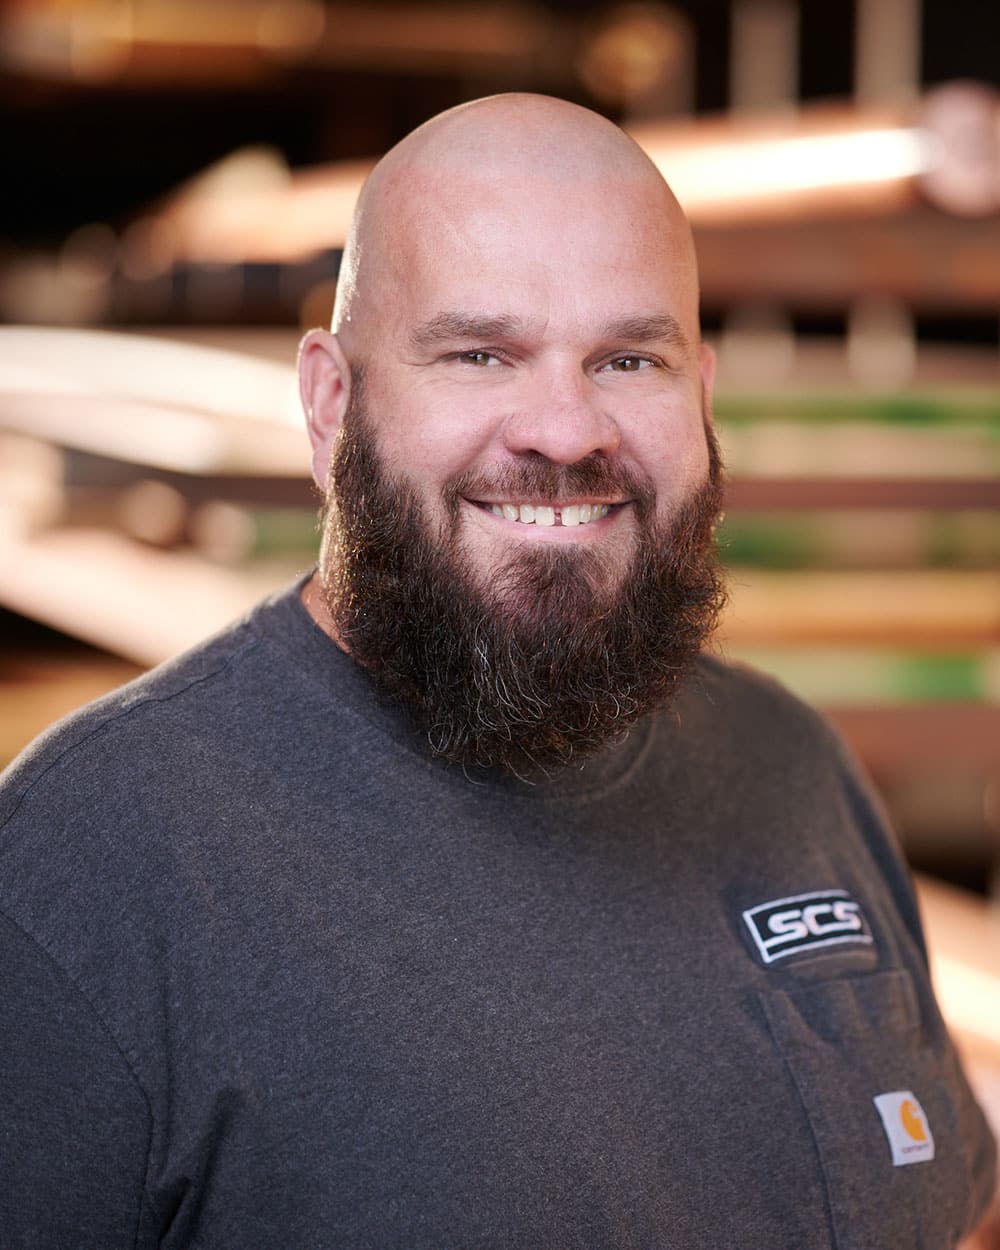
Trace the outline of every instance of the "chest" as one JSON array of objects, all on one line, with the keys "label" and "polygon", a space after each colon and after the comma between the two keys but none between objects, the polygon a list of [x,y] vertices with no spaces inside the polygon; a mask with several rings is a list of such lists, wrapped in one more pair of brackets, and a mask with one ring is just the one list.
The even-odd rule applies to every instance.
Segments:
[{"label": "chest", "polygon": [[[909,973],[900,968],[883,920],[873,919],[875,943],[802,954],[812,971],[800,984],[763,966],[742,913],[760,892],[838,885],[807,857],[771,883],[748,882],[746,870],[722,874],[680,838],[657,859],[632,831],[593,840],[586,852],[560,856],[558,830],[544,855],[525,837],[500,845],[468,829],[462,855],[440,855],[392,837],[377,855],[370,843],[344,839],[329,863],[307,842],[294,873],[287,865],[225,907],[214,904],[191,918],[187,976],[174,980],[168,1108],[156,1162],[165,1189],[182,1173],[220,1200],[202,1218],[257,1224],[290,1245],[715,1247],[946,1246],[963,1219],[964,1185],[947,1049],[925,1027]],[[912,1092],[935,1137],[936,1157],[918,1165],[896,1167],[873,1099],[900,1090]]]}]

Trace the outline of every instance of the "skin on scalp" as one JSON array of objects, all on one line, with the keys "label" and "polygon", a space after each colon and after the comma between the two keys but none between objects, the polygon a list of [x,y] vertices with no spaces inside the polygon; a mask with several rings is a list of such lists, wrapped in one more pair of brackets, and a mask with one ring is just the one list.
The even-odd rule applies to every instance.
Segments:
[{"label": "skin on scalp", "polygon": [[359,196],[341,268],[332,326],[349,360],[366,360],[386,327],[386,294],[406,283],[412,258],[428,248],[428,232],[447,228],[448,217],[465,222],[500,189],[521,193],[534,208],[547,198],[558,208],[578,193],[613,203],[636,199],[657,218],[670,243],[680,321],[694,343],[698,343],[698,271],[690,229],[680,205],[651,160],[619,127],[589,110],[563,100],[532,94],[503,94],[460,105],[428,121],[390,150],[372,171]]}]

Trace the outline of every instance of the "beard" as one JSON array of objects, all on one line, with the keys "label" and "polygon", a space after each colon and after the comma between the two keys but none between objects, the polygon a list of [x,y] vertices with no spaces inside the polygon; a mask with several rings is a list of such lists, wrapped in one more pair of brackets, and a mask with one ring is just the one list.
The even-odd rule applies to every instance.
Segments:
[{"label": "beard", "polygon": [[[320,570],[325,603],[346,648],[383,694],[408,711],[435,756],[466,766],[496,767],[521,778],[565,767],[623,738],[640,717],[668,702],[716,623],[726,597],[712,537],[722,498],[721,459],[712,429],[706,424],[710,464],[706,481],[664,521],[657,522],[651,484],[598,455],[565,467],[534,453],[491,477],[463,475],[445,486],[446,524],[434,535],[411,483],[387,473],[363,402],[363,375],[359,373],[331,464],[331,488],[325,517]],[[489,571],[477,573],[461,542],[462,498],[567,498],[581,495],[632,499],[636,525],[632,557],[623,572],[614,553],[577,544],[517,543]]]}]

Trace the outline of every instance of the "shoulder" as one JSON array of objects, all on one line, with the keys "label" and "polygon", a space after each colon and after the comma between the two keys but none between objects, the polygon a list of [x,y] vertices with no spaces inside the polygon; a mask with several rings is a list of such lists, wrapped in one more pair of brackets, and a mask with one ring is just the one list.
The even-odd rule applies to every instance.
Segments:
[{"label": "shoulder", "polygon": [[804,716],[808,719],[816,719],[816,713],[777,679],[745,663],[728,659],[720,654],[702,653],[696,662],[689,686],[691,692],[715,705],[722,704],[729,709],[743,708],[760,712],[767,711],[780,716]]},{"label": "shoulder", "polygon": [[[281,632],[281,599],[264,603],[219,635],[63,720],[34,743],[0,776],[0,911],[26,932],[76,983],[94,990],[125,956],[156,944],[151,935],[195,906],[207,877],[218,873],[220,847],[238,858],[253,830],[243,815],[272,782],[259,760],[279,756],[292,729],[281,730],[301,698],[292,649],[276,644],[268,634]],[[251,743],[267,744],[251,759]],[[264,707],[277,719],[264,726]]]},{"label": "shoulder", "polygon": [[137,816],[160,803],[183,803],[186,791],[233,773],[233,764],[263,743],[276,754],[296,737],[296,723],[314,688],[308,646],[320,646],[309,634],[315,631],[299,603],[297,585],[258,604],[243,618],[202,644],[61,720],[34,742],[0,776],[0,854],[9,842],[12,824],[48,827],[71,818],[79,829],[84,817],[107,824],[116,814]]},{"label": "shoulder", "polygon": [[821,841],[860,853],[861,847],[895,878],[900,878],[900,852],[879,797],[858,758],[822,714],[787,690],[780,682],[747,666],[708,656],[701,658],[676,707],[677,728],[692,772],[741,811],[757,818],[766,810],[817,827]]},{"label": "shoulder", "polygon": [[793,694],[776,679],[746,665],[705,654],[698,661],[677,705],[682,725],[705,744],[714,743],[717,751],[782,761],[785,770],[796,762],[819,757],[833,760],[842,768],[848,759],[839,736],[822,715]]},{"label": "shoulder", "polygon": [[238,681],[241,667],[260,644],[260,637],[250,621],[242,621],[189,652],[124,685],[54,724],[28,747],[0,777],[0,825],[7,821],[24,799],[48,778],[58,776],[64,786],[91,776],[105,764],[114,771],[136,765],[138,757],[162,750],[164,737],[179,733],[182,725],[196,719],[206,698],[227,682]]},{"label": "shoulder", "polygon": [[776,680],[746,666],[706,656],[700,660],[678,711],[682,728],[691,742],[695,766],[730,807],[736,807],[762,829],[771,829],[766,813],[778,813],[781,825],[794,818],[798,832],[794,844],[774,838],[758,851],[763,855],[793,847],[796,855],[818,852],[838,871],[847,863],[863,869],[869,882],[881,881],[892,896],[895,909],[922,950],[923,940],[912,884],[899,845],[881,801],[865,769],[835,729],[820,713],[795,696]]}]

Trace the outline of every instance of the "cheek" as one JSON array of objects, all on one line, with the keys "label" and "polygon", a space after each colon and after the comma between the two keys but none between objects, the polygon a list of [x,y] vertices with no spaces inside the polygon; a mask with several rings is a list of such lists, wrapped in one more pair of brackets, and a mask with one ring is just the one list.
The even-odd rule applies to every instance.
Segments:
[{"label": "cheek", "polygon": [[707,439],[703,423],[699,421],[697,425],[692,431],[686,457],[687,469],[685,484],[693,488],[700,487],[706,480],[709,470],[709,453]]},{"label": "cheek", "polygon": [[630,437],[623,441],[623,450],[652,481],[658,493],[669,501],[670,497],[701,485],[707,476],[709,464],[708,448],[702,412],[678,410],[665,415],[661,410],[633,423]]},{"label": "cheek", "polygon": [[407,474],[418,485],[435,487],[469,469],[490,447],[495,422],[471,405],[444,401],[424,395],[417,389],[380,404],[377,416],[378,437],[391,471]]},{"label": "cheek", "polygon": [[428,422],[413,431],[409,439],[411,450],[410,466],[412,471],[421,471],[431,480],[445,480],[467,469],[478,457],[483,449],[483,443],[476,435],[476,430],[467,422],[441,422]]}]

